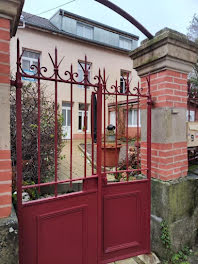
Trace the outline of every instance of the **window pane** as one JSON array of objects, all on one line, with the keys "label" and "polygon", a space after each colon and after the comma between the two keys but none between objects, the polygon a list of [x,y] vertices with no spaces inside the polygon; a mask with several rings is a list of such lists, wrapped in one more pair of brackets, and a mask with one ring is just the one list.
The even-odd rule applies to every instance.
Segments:
[{"label": "window pane", "polygon": [[34,66],[32,70],[31,67],[33,65],[38,66],[38,61],[32,60],[30,64],[31,64],[30,69],[32,71],[35,73],[37,72],[37,70]]},{"label": "window pane", "polygon": [[82,112],[79,112],[78,115],[78,129],[81,130],[82,130]]},{"label": "window pane", "polygon": [[119,43],[120,48],[124,48],[124,40],[120,38]]},{"label": "window pane", "polygon": [[116,118],[115,111],[111,111],[110,114],[110,124],[114,125],[115,127],[116,123]]},{"label": "window pane", "polygon": [[83,25],[79,23],[77,23],[77,35],[81,36],[82,38],[83,34]]},{"label": "window pane", "polygon": [[66,126],[66,110],[64,109],[62,109],[63,120],[63,124],[61,125]]},{"label": "window pane", "polygon": [[123,77],[121,75],[120,80],[120,91],[121,93],[125,93],[125,82]]},{"label": "window pane", "polygon": [[26,57],[38,60],[39,56],[40,58],[40,53],[36,52],[28,51],[29,50],[24,50],[23,55],[23,57]]},{"label": "window pane", "polygon": [[23,53],[23,57],[25,57],[38,60],[39,56],[40,58],[40,53],[38,52],[31,51],[27,50],[24,50]]},{"label": "window pane", "polygon": [[92,39],[93,39],[93,30],[94,28],[90,26],[79,23],[77,23],[77,35],[85,38]]},{"label": "window pane", "polygon": [[93,39],[93,28],[89,27],[86,26],[84,29],[84,37],[86,38]]},{"label": "window pane", "polygon": [[[78,82],[82,82],[84,79],[84,73],[83,69],[85,69],[85,63],[81,62],[78,62]],[[88,80],[90,80],[90,65],[92,64],[87,63],[88,75]],[[84,88],[84,87],[83,85],[79,85],[79,87]],[[89,88],[88,86],[87,88]]]},{"label": "window pane", "polygon": [[22,69],[24,70],[28,70],[29,72],[30,68],[30,61],[23,59],[22,62]]},{"label": "window pane", "polygon": [[71,126],[71,111],[69,108],[67,111],[67,126]]},{"label": "window pane", "polygon": [[120,48],[127,49],[127,50],[131,50],[132,48],[132,40],[122,37],[120,37],[119,42],[119,44]]},{"label": "window pane", "polygon": [[131,126],[132,126],[132,110],[129,110],[128,115],[128,125]]},{"label": "window pane", "polygon": [[132,110],[132,124],[133,126],[137,126],[137,110]]},{"label": "window pane", "polygon": [[[84,73],[82,68],[79,64],[78,66],[78,82],[79,82],[83,81],[84,77]],[[83,65],[83,63],[81,63],[82,67]],[[83,67],[83,68],[84,68],[85,67]]]},{"label": "window pane", "polygon": [[[135,126],[133,127],[137,126],[137,111],[138,113],[137,109],[131,109],[133,110],[129,110],[128,115],[128,126]],[[139,112],[139,126],[141,126],[140,113],[140,109]]]}]

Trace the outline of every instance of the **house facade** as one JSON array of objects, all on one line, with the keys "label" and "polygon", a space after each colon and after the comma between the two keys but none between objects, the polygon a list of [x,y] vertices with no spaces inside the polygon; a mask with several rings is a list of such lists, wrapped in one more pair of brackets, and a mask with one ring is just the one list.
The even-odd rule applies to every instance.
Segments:
[{"label": "house facade", "polygon": [[[78,73],[78,81],[82,81],[83,77],[83,70],[86,54],[89,67],[89,78],[92,83],[96,74],[98,74],[98,68],[105,68],[108,78],[108,84],[113,85],[117,79],[120,89],[125,89],[124,77],[128,74],[131,79],[131,86],[137,85],[138,79],[137,73],[133,68],[133,62],[128,55],[130,51],[137,47],[139,38],[136,36],[83,17],[67,12],[63,10],[59,10],[50,20],[24,12],[16,36],[11,40],[10,49],[11,54],[10,58],[11,62],[11,76],[15,73],[16,69],[17,43],[19,37],[22,56],[22,67],[24,71],[30,74],[33,70],[30,69],[31,65],[37,65],[39,57],[40,59],[41,67],[47,67],[48,71],[46,75],[50,76],[53,72],[53,67],[48,52],[54,57],[54,48],[57,47],[59,61],[64,57],[59,69],[63,75],[65,71],[70,69],[71,63],[73,66],[73,71]],[[72,138],[79,139],[83,137],[84,131],[85,115],[87,115],[87,134],[91,136],[91,100],[92,88],[87,88],[87,109],[85,109],[85,91],[84,87],[74,85],[73,90],[72,108],[73,114],[73,132]],[[71,100],[70,86],[65,84],[58,84],[58,101],[63,117],[63,130],[65,139],[71,139],[70,127],[71,125],[70,115],[71,107]],[[137,123],[136,118],[138,112],[134,109],[130,109],[128,114],[129,118],[129,136],[135,136],[134,131],[136,131]],[[113,103],[111,99],[107,98],[106,103],[109,110],[107,116],[108,123],[115,123],[115,107],[112,107]],[[50,98],[54,98],[54,87],[52,83],[42,81],[41,84],[47,92]],[[118,102],[123,101],[123,97],[118,97]],[[33,84],[37,82],[31,80]]]}]

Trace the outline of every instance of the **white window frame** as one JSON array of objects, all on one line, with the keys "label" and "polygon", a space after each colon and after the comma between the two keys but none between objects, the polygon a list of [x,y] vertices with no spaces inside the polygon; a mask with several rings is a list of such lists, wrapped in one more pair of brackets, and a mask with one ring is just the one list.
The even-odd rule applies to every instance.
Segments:
[{"label": "white window frame", "polygon": [[[85,62],[81,61],[79,61],[78,64],[78,82],[80,82],[84,79],[84,75],[83,69],[86,69],[85,68]],[[88,71],[88,79],[90,82],[91,76],[91,69],[92,63],[87,63]],[[78,85],[79,88],[84,88],[84,85]],[[81,64],[83,67],[83,68],[82,70]],[[89,86],[86,87],[89,88]],[[81,79],[82,77],[82,80]]]},{"label": "white window frame", "polygon": [[124,77],[128,77],[127,76],[128,73],[130,76],[130,72],[129,71],[121,70],[120,73],[120,91],[122,88],[122,93],[125,93],[126,92],[125,81]]},{"label": "white window frame", "polygon": [[121,74],[120,79],[120,91],[122,88],[122,93],[125,93],[126,92],[125,81],[123,76]]},{"label": "white window frame", "polygon": [[[85,120],[84,116],[85,117],[85,110],[78,110],[78,130],[79,132],[83,132],[84,122],[84,118]],[[87,119],[87,130],[85,131],[89,132],[89,110],[86,111],[87,113],[86,115]],[[79,116],[80,112],[82,114],[82,118],[81,123],[82,129],[79,129]]]},{"label": "white window frame", "polygon": [[[65,120],[65,126],[64,123],[62,125],[63,139],[71,139],[71,120],[70,116],[71,112],[71,107],[69,103],[68,103],[66,107],[66,105],[62,105],[62,113],[63,123]],[[65,119],[64,116],[63,111],[65,111]],[[70,111],[69,116],[68,115],[68,111]],[[66,134],[66,135],[64,134],[65,132]],[[70,125],[69,123],[70,120]]]},{"label": "white window frame", "polygon": [[[81,37],[89,39],[92,39],[93,41],[94,37],[94,27],[80,22],[77,22],[76,27],[76,34]],[[90,34],[90,35],[89,37],[88,30]]]},{"label": "white window frame", "polygon": [[[22,55],[22,70],[26,73],[30,75],[36,74],[35,73],[35,71],[30,69],[32,65],[36,65],[37,67],[38,63],[38,58],[36,59],[37,58],[33,58]],[[29,62],[30,63],[30,67],[29,70],[23,68],[23,62],[24,60]],[[32,51],[33,50],[24,49],[24,51],[25,51],[37,54],[39,55],[38,57],[40,58],[41,55],[40,52]],[[35,81],[35,79],[33,79],[24,77],[21,79],[31,81]]]},{"label": "white window frame", "polygon": [[[136,112],[139,110],[135,109],[130,109],[128,112],[128,127],[137,127],[137,115],[134,114],[136,110]],[[141,127],[141,119],[140,108],[139,111],[139,127]],[[130,121],[129,112],[132,112],[131,119]]]},{"label": "white window frame", "polygon": [[[31,66],[31,65],[35,65],[35,62],[38,66],[38,59],[27,57],[23,55],[22,58],[22,68],[23,66],[23,60],[25,60],[30,62],[30,68]],[[25,49],[24,51],[25,51],[29,52],[34,53],[39,55],[40,58],[40,53],[38,52],[33,51]],[[31,69],[30,71],[32,71]]]}]

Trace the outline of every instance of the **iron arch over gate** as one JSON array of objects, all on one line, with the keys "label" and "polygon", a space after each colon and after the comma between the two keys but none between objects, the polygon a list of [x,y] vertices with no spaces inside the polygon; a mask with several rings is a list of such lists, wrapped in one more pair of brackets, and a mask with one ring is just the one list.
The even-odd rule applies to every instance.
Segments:
[{"label": "iron arch over gate", "polygon": [[[151,107],[150,80],[148,79],[148,87],[142,89],[139,85],[132,87],[129,75],[123,77],[124,82],[122,86],[116,81],[112,84],[107,81],[105,69],[91,80],[89,78],[89,65],[85,56],[85,65],[82,66],[84,77],[82,81],[78,81],[78,73],[73,71],[73,66],[68,70],[60,71],[61,60],[59,60],[57,48],[53,57],[49,54],[53,69],[51,77],[48,73],[47,68],[40,65],[40,59],[37,65],[32,66],[34,71],[33,75],[28,74],[22,70],[20,49],[18,40],[17,55],[17,67],[16,80],[10,83],[16,87],[17,146],[17,211],[19,222],[19,240],[20,264],[52,264],[56,263],[83,264],[106,263],[133,256],[150,252],[150,190],[151,168]],[[23,79],[33,79],[37,89],[37,121],[36,125],[37,131],[37,160],[33,160],[37,169],[37,181],[32,185],[24,185],[23,176],[24,171],[23,162],[23,150],[22,133],[24,124],[22,112]],[[42,177],[41,170],[42,159],[41,146],[42,142],[40,133],[42,116],[41,87],[42,80],[48,82],[54,94],[54,166],[55,170],[53,178],[47,180]],[[63,84],[71,104],[70,116],[71,120],[71,139],[69,143],[70,153],[69,175],[63,180],[59,179],[58,141],[57,135],[58,123],[58,87]],[[73,107],[73,90],[76,85],[84,86],[84,100],[85,112],[84,123],[85,127],[84,132],[84,174],[73,178],[72,169],[73,149],[72,128],[74,124]],[[94,122],[94,113],[97,112],[97,143],[94,143],[94,136],[89,140],[87,134],[87,99],[91,94],[97,98],[97,110],[92,103],[92,125]],[[140,108],[147,112],[147,151],[140,141]],[[22,202],[22,191],[33,190],[38,194],[32,201]],[[115,111],[115,133],[110,132],[105,129],[110,123],[109,113]],[[135,140],[129,139],[129,127],[136,124]],[[91,174],[87,174],[87,156],[90,152]],[[75,188],[75,184],[82,186],[80,190]],[[43,196],[47,189],[48,189],[48,196]],[[112,156],[108,159],[109,151]],[[94,131],[92,126],[92,136]]]},{"label": "iron arch over gate", "polygon": [[153,35],[142,25],[134,18],[129,14],[125,11],[110,1],[106,0],[94,0],[100,3],[109,8],[120,15],[127,20],[141,31],[144,35],[150,39],[154,38],[153,37]]}]

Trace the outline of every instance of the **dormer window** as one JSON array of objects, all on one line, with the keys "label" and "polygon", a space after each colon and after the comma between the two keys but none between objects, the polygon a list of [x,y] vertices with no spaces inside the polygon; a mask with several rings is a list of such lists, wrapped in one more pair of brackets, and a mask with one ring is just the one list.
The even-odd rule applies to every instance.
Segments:
[{"label": "dormer window", "polygon": [[121,37],[120,35],[119,40],[119,47],[127,50],[132,50],[132,40],[131,40],[127,38]]},{"label": "dormer window", "polygon": [[89,39],[93,39],[93,37],[94,27],[86,25],[86,24],[81,23],[77,22],[77,35],[81,37]]}]

